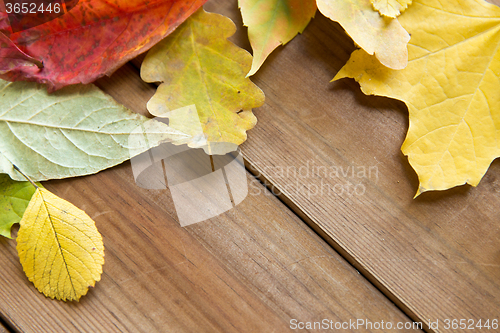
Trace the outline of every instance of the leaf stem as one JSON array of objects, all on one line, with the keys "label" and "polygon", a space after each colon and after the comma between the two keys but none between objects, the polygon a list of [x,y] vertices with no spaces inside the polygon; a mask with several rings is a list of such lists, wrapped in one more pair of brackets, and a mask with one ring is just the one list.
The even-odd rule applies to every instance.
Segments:
[{"label": "leaf stem", "polygon": [[16,165],[12,164],[15,170],[16,170],[24,176],[37,190],[39,188],[24,172],[19,169]]}]

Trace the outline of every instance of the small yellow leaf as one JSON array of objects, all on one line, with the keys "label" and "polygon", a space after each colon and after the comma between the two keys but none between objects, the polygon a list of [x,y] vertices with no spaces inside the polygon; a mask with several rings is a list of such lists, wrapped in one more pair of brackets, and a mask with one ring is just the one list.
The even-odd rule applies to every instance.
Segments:
[{"label": "small yellow leaf", "polygon": [[317,0],[317,5],[320,12],[324,15],[332,20],[337,22],[344,28],[346,32],[354,41],[358,45],[370,55],[375,55],[378,60],[385,66],[394,69],[402,69],[406,67],[408,62],[408,55],[407,44],[410,39],[410,37],[406,30],[402,27],[398,20],[383,17],[373,10],[370,0]]},{"label": "small yellow leaf", "polygon": [[[162,82],[156,93],[148,103],[148,109],[152,115],[163,117],[169,117],[170,125],[174,127],[186,123],[185,118],[197,113],[199,120],[196,125],[202,129],[207,141],[232,143],[239,145],[247,139],[246,131],[254,127],[257,121],[251,110],[264,104],[264,94],[246,75],[251,68],[252,58],[250,54],[227,40],[236,30],[234,23],[228,18],[218,14],[208,13],[200,9],[188,19],[173,33],[150,50],[141,66],[141,78],[147,82]],[[183,127],[184,131],[192,134],[198,131]],[[171,112],[184,108],[189,112]],[[189,142],[191,147],[195,146],[193,142]]]},{"label": "small yellow leaf", "polygon": [[87,214],[70,203],[60,198],[43,188],[37,188],[21,220],[17,240],[17,248],[21,263],[28,278],[38,290],[48,297],[66,301],[78,300],[87,293],[89,287],[93,287],[100,278],[104,261],[104,250],[102,238],[97,229],[94,222]]},{"label": "small yellow leaf", "polygon": [[380,65],[376,59],[361,50],[353,52],[349,61],[334,79],[353,77],[359,82],[364,93],[392,97],[403,101],[408,105],[410,119],[408,133],[402,147],[403,152],[418,175],[420,184],[417,194],[431,190],[443,190],[467,183],[476,187],[492,162],[500,153],[500,8],[481,0],[461,0],[458,4],[450,1],[428,0],[414,0],[412,6],[399,18],[401,23],[412,35],[409,47],[409,66],[401,71],[394,71]]},{"label": "small yellow leaf", "polygon": [[401,14],[412,2],[412,0],[370,0],[375,10],[377,10],[380,14],[388,17],[395,18]]}]

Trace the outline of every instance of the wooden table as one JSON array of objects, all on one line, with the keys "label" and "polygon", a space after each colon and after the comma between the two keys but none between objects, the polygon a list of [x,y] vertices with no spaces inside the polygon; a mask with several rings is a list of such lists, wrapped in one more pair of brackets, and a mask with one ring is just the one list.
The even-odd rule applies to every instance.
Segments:
[{"label": "wooden table", "polygon": [[[328,83],[347,60],[355,46],[339,26],[318,13],[304,33],[272,54],[262,68],[252,79],[266,94],[266,105],[253,111],[260,121],[242,146],[248,180],[256,191],[235,208],[210,220],[183,228],[179,225],[170,193],[166,190],[145,190],[135,184],[129,162],[92,176],[44,183],[48,189],[85,210],[95,221],[104,238],[106,257],[102,281],[78,303],[65,303],[46,299],[28,282],[19,263],[13,240],[0,239],[0,332],[281,332],[292,331],[293,323],[327,320],[340,324],[361,320],[414,326],[412,321],[423,322],[427,331],[461,331],[445,328],[445,319],[500,319],[500,162],[495,161],[477,189],[464,186],[444,192],[426,193],[412,200],[417,187],[417,177],[400,150],[408,125],[407,109],[402,102],[362,94],[353,80]],[[140,80],[138,67],[141,61],[139,57],[116,72],[112,77],[99,80],[97,86],[131,109],[146,116],[146,103],[155,91],[155,87]],[[204,8],[231,17],[240,28],[231,41],[250,50],[235,0],[211,0]],[[420,331],[416,330],[343,327],[342,332],[399,331]],[[438,330],[427,327],[428,320],[440,322]],[[363,168],[372,173],[364,175],[358,173]],[[310,329],[315,332],[332,330]]]}]

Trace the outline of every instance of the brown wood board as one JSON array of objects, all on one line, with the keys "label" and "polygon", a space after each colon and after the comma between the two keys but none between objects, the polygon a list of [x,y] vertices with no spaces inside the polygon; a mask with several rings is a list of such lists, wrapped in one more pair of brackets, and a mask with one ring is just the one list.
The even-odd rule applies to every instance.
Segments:
[{"label": "brown wood board", "polygon": [[[343,322],[360,318],[376,322],[385,321],[411,323],[408,318],[276,198],[250,176],[248,180],[259,193],[251,195],[234,209],[206,222],[182,228],[178,224],[172,199],[168,190],[144,190],[135,185],[129,161],[116,167],[91,176],[43,183],[48,189],[86,211],[95,221],[104,239],[106,259],[102,280],[78,303],[65,303],[47,299],[35,290],[22,271],[13,240],[0,239],[0,313],[12,327],[22,332],[247,332],[290,331],[290,320],[315,321],[326,319]],[[99,86],[129,108],[140,112],[155,88],[141,81],[133,67],[127,65],[109,79],[100,80]]]},{"label": "brown wood board", "polygon": [[[495,161],[478,188],[464,186],[442,192],[426,193],[413,200],[419,182],[400,149],[408,126],[408,112],[403,102],[361,94],[358,84],[350,80],[328,83],[345,63],[354,47],[339,25],[317,13],[316,17],[302,34],[273,53],[252,80],[266,92],[266,104],[254,111],[260,123],[250,132],[248,140],[242,147],[249,169],[272,187],[278,195],[315,229],[416,320],[441,320],[440,331],[444,331],[443,320],[449,319],[497,320],[500,308],[500,261],[498,241],[500,234],[500,161]],[[234,4],[229,1],[216,1],[205,6],[241,21]],[[233,39],[238,44],[248,48],[245,36],[240,34]]]},{"label": "brown wood board", "polygon": [[[242,149],[250,170],[269,184],[284,201],[415,319],[437,318],[464,319],[498,315],[498,278],[500,258],[497,251],[500,164],[495,162],[480,186],[474,190],[464,187],[441,193],[426,194],[412,201],[417,184],[416,176],[399,150],[407,127],[407,111],[402,103],[363,95],[355,84],[347,80],[332,84],[328,82],[348,58],[353,46],[340,27],[318,14],[305,33],[272,54],[260,72],[252,78],[267,94],[266,106],[255,110],[259,123]],[[1,240],[0,313],[18,330],[28,332],[59,331],[217,331],[288,330],[288,319],[314,320],[329,318],[340,321],[359,318],[376,320],[408,321],[399,311],[313,234],[283,205],[254,183],[261,194],[250,197],[234,210],[203,224],[182,228],[178,226],[169,194],[140,190],[133,183],[129,163],[93,176],[46,183],[49,189],[87,211],[95,219],[107,245],[104,280],[79,303],[66,304],[44,299],[25,278],[15,252],[15,242]],[[108,79],[100,80],[99,86],[130,109],[146,114],[145,103],[154,92],[153,86],[141,83],[133,69],[127,66]],[[348,181],[365,186],[363,195],[313,195],[310,189],[314,186],[344,184]],[[230,16],[241,26],[235,2],[211,1],[205,8]],[[351,177],[347,167],[378,166],[377,177]],[[248,48],[244,28],[239,30],[233,41]],[[342,167],[339,175],[324,177],[323,168]],[[293,171],[310,170],[305,176],[291,177]],[[318,172],[311,172],[311,163]]]},{"label": "brown wood board", "polygon": [[9,332],[5,326],[1,324],[0,325],[0,333],[9,333]]}]

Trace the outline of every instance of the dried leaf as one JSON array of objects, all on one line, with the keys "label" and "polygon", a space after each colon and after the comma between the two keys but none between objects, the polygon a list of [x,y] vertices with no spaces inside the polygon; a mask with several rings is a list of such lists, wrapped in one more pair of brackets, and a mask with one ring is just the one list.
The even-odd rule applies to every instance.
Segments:
[{"label": "dried leaf", "polygon": [[0,78],[12,81],[17,80],[29,80],[47,84],[50,91],[72,84],[81,83],[89,83],[104,75],[109,75],[127,61],[151,47],[171,32],[207,0],[118,0],[111,3],[104,0],[80,0],[69,12],[48,22],[23,31],[13,31],[11,27],[5,28],[5,20],[0,21]]},{"label": "dried leaf", "polygon": [[370,0],[375,10],[377,10],[380,14],[388,17],[395,18],[401,14],[412,2],[412,0]]},{"label": "dried leaf", "polygon": [[315,13],[317,8],[315,0],[270,0],[266,1],[254,0],[239,0],[239,6],[241,10],[244,25],[248,27],[248,32],[249,38],[253,51],[253,62],[248,77],[256,73],[270,53],[280,45],[284,45],[294,38],[298,33],[302,33]]},{"label": "dried leaf", "polygon": [[500,8],[480,0],[462,0],[459,5],[453,2],[434,0],[416,0],[400,19],[402,24],[412,35],[409,51],[409,64],[405,70],[394,71],[382,66],[372,57],[360,50],[353,53],[350,60],[335,78],[352,77],[360,83],[363,92],[399,99],[405,102],[409,108],[410,122],[408,133],[402,149],[419,176],[420,186],[417,194],[431,190],[443,190],[466,183],[476,186],[486,172],[491,162],[500,154]]},{"label": "dried leaf", "polygon": [[410,39],[410,36],[396,19],[385,18],[381,16],[374,10],[369,0],[317,0],[318,9],[322,14],[339,23],[354,41],[358,45],[369,54],[374,54],[381,63],[386,66],[393,69],[401,69],[405,68],[408,62],[408,55],[407,44]]},{"label": "dried leaf", "polygon": [[95,282],[100,280],[104,258],[104,249],[102,238],[97,229],[94,222],[87,214],[70,203],[60,198],[43,188],[38,188],[23,216],[17,238],[17,249],[22,266],[28,278],[42,294],[48,297],[66,301],[78,300],[87,293],[89,287],[95,287]]},{"label": "dried leaf", "polygon": [[19,223],[26,209],[31,198],[35,192],[35,188],[28,182],[21,182],[13,181],[8,175],[0,174],[0,235],[11,239],[11,228],[14,223]]},{"label": "dried leaf", "polygon": [[[226,38],[234,34],[236,28],[231,20],[221,15],[208,13],[201,9],[193,15],[170,36],[155,46],[147,55],[142,65],[141,72],[142,79],[147,82],[162,82],[153,98],[148,102],[148,109],[155,116],[166,116],[166,112],[195,105],[203,131],[208,142],[223,142],[240,144],[246,140],[246,131],[254,127],[257,121],[250,109],[261,106],[264,102],[264,93],[245,76],[251,66],[252,58],[246,51],[229,42]],[[176,118],[178,114],[186,115],[186,112],[174,113],[169,123],[182,123],[183,119]],[[190,146],[195,146],[192,140]]]},{"label": "dried leaf", "polygon": [[[94,86],[71,86],[49,95],[42,85],[26,82],[8,82],[0,80],[0,173],[7,173],[15,180],[26,180],[13,167],[13,163],[35,181],[63,178],[91,174],[118,164],[159,144],[163,141],[179,140],[190,136],[172,129],[164,124],[150,120],[126,109]],[[149,142],[130,139],[135,137],[142,138],[146,133]],[[144,126],[144,133],[133,131]]]}]

